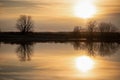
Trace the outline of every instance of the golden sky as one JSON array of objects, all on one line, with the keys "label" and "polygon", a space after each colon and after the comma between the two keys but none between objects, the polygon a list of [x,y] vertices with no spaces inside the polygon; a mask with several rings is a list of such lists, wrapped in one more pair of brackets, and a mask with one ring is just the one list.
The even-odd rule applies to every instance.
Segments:
[{"label": "golden sky", "polygon": [[[37,16],[44,16],[42,15],[47,16],[71,16],[73,11],[73,7],[78,3],[82,1],[83,0],[61,0],[63,1],[57,0],[33,0],[35,1],[31,0],[0,0],[0,3],[1,13],[12,15],[27,14],[31,14]],[[98,10],[103,11],[105,12],[100,12],[101,14],[106,13],[110,14],[113,13],[111,14],[116,13],[120,13],[120,3],[119,5],[120,1],[118,0],[86,0],[89,1],[94,2],[94,3],[98,9]],[[49,13],[51,14],[48,14]]]},{"label": "golden sky", "polygon": [[[70,27],[73,26],[75,26],[84,22],[80,22],[84,19],[78,17],[77,18],[75,14],[74,16],[74,8],[77,4],[82,3],[80,2],[84,0],[0,0],[0,23],[5,23],[9,22],[9,19],[11,22],[7,24],[13,26],[15,24],[15,20],[19,17],[19,15],[25,14],[27,15],[31,15],[33,18],[36,24],[36,26],[40,25],[46,27],[38,27],[36,28],[40,28],[44,30],[48,30],[52,31],[57,30],[68,29],[68,27],[66,29],[65,26],[69,26],[70,26],[69,31],[70,30],[74,27]],[[110,21],[114,19],[116,19],[112,22],[115,23],[117,25],[119,25],[120,15],[120,0],[87,0],[85,1],[92,2],[96,8],[97,11],[93,18],[99,19],[104,21],[105,20]],[[62,26],[61,29],[57,29],[61,27],[59,26]],[[9,28],[12,29],[12,28],[13,27]],[[4,26],[3,24],[2,26]],[[5,26],[7,26],[6,24]],[[50,27],[51,26],[53,27]]]}]

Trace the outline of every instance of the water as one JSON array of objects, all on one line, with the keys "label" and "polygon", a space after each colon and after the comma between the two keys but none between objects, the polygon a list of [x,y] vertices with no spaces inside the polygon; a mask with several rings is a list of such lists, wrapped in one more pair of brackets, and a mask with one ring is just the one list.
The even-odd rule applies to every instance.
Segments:
[{"label": "water", "polygon": [[0,80],[120,80],[120,44],[114,43],[95,43],[89,42],[85,43],[81,42],[73,42],[69,43],[70,42],[66,43],[29,43],[11,44],[7,44],[1,43],[0,48]]}]

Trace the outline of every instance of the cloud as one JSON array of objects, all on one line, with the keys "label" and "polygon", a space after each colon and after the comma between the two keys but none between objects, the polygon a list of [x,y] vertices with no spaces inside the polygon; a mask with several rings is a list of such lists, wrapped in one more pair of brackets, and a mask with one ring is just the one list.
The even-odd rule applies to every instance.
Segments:
[{"label": "cloud", "polygon": [[37,3],[34,3],[29,1],[17,0],[19,1],[13,0],[0,0],[0,7],[10,7],[8,8],[15,7],[33,7],[37,6]]},{"label": "cloud", "polygon": [[120,12],[116,11],[111,11],[111,14],[109,11],[108,15],[119,16],[120,16]]},{"label": "cloud", "polygon": [[104,4],[106,5],[102,4],[98,6],[103,7],[110,8],[111,7],[116,8],[120,8],[120,5],[116,4],[117,5],[113,4]]},{"label": "cloud", "polygon": [[117,7],[115,8],[120,8],[120,5],[101,5],[104,7],[115,7],[113,8]]},{"label": "cloud", "polygon": [[38,1],[32,1],[18,0],[0,0],[0,7],[9,8],[22,7],[38,7],[39,5],[39,9],[41,7],[42,8],[46,6],[59,5],[65,5],[62,3],[53,3],[55,2],[51,3]]}]

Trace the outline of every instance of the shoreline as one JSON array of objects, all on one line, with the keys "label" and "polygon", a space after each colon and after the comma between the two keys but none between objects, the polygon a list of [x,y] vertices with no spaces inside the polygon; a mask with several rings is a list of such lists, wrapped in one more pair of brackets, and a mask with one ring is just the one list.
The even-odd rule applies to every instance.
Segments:
[{"label": "shoreline", "polygon": [[72,32],[33,32],[23,33],[25,34],[18,32],[0,32],[0,42],[7,43],[14,43],[29,42],[116,42],[120,43],[120,33],[118,32],[103,32],[105,33],[97,32],[91,32],[93,33],[87,32],[78,32],[80,33],[76,32],[78,33]]}]

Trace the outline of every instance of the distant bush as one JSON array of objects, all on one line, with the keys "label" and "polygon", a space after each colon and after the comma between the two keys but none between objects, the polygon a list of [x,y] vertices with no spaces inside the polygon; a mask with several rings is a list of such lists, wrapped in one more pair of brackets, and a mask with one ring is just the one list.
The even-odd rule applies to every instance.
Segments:
[{"label": "distant bush", "polygon": [[81,28],[82,27],[76,26],[75,26],[73,30],[73,32],[78,33],[80,32]]}]

